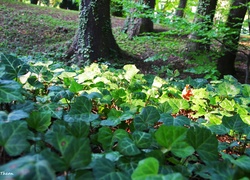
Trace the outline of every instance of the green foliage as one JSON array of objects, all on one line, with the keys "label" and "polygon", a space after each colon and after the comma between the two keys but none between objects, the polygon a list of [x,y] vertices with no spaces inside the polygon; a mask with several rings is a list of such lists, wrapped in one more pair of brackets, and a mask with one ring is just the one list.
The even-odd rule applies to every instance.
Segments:
[{"label": "green foliage", "polygon": [[[191,79],[177,80],[173,78],[163,79],[157,76],[140,74],[138,69],[133,64],[128,64],[122,69],[115,69],[103,64],[92,64],[83,68],[66,67],[57,62],[33,60],[2,54],[1,58],[0,89],[1,96],[0,107],[0,144],[3,154],[9,161],[0,166],[1,172],[10,172],[11,178],[19,177],[21,179],[42,179],[45,175],[51,179],[60,178],[118,179],[188,179],[196,177],[205,178],[230,178],[241,179],[249,176],[249,152],[248,148],[250,136],[249,103],[249,85],[239,83],[231,76],[225,76],[221,81],[213,81],[209,83],[203,79]],[[193,85],[193,96],[188,100],[182,98],[181,93],[186,84]],[[22,176],[19,176],[21,172],[28,172]]]}]

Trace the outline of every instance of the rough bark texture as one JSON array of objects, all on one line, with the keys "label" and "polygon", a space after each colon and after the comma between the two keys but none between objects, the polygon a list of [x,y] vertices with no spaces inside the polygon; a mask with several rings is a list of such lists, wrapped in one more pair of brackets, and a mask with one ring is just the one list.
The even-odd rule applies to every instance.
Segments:
[{"label": "rough bark texture", "polygon": [[76,34],[75,39],[73,43],[68,52],[68,56],[77,52],[78,57],[79,61],[77,62],[79,66],[88,61],[90,62],[97,61],[100,59],[110,58],[112,55],[120,53],[120,49],[117,44],[112,33],[111,25],[110,12],[110,0],[81,0],[80,11],[80,15],[79,28]]},{"label": "rough bark texture", "polygon": [[189,42],[187,45],[187,51],[190,52],[205,51],[209,51],[210,49],[210,39],[206,38],[203,34],[204,34],[212,29],[213,21],[213,20],[215,13],[217,2],[219,0],[199,0],[199,6],[198,4],[197,14],[194,20],[194,23],[202,25],[199,32],[194,32],[191,34],[189,36],[190,41]]},{"label": "rough bark texture", "polygon": [[225,75],[234,75],[235,73],[235,60],[238,49],[238,45],[240,36],[241,29],[244,18],[246,14],[247,8],[246,3],[247,5],[247,0],[234,0],[231,6],[226,25],[230,30],[231,33],[226,34],[223,40],[223,44],[221,50],[224,55],[218,59],[218,69],[222,76]]},{"label": "rough bark texture", "polygon": [[176,13],[176,16],[182,18],[184,15],[184,11],[186,7],[187,3],[187,0],[180,0]]},{"label": "rough bark texture", "polygon": [[[123,31],[128,34],[129,38],[130,39],[131,39],[135,36],[139,35],[140,33],[147,32],[152,32],[153,30],[153,23],[150,18],[143,18],[133,17],[133,14],[138,13],[137,11],[138,10],[134,8],[132,9],[130,14],[125,21],[124,28],[123,26]],[[143,3],[147,5],[153,10],[155,6],[155,0],[143,0]],[[138,2],[138,0],[135,0],[135,2]]]}]

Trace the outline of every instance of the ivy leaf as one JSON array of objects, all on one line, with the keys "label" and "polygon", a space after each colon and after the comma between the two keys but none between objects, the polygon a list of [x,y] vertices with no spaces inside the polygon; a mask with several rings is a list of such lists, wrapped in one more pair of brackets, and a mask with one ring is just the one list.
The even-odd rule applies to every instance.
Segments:
[{"label": "ivy leaf", "polygon": [[58,92],[54,92],[52,97],[52,101],[55,102],[57,102],[64,98],[68,100],[71,100],[74,96],[74,94],[68,90],[62,90]]},{"label": "ivy leaf", "polygon": [[139,162],[137,167],[134,171],[132,175],[132,179],[136,180],[139,179],[147,179],[148,176],[153,175],[157,175],[159,170],[159,164],[158,160],[152,157],[151,157],[144,159],[140,161]]},{"label": "ivy leaf", "polygon": [[15,81],[11,80],[0,80],[0,103],[8,103],[12,101],[23,101],[23,97],[21,93],[22,89],[20,84]]},{"label": "ivy leaf", "polygon": [[60,119],[62,119],[63,113],[63,107],[58,106],[58,103],[52,103],[54,102],[45,104],[39,108],[39,111],[42,112],[49,112],[53,118]]},{"label": "ivy leaf", "polygon": [[96,120],[98,118],[98,114],[95,114],[91,113],[92,107],[92,103],[88,98],[84,96],[79,96],[81,97],[77,97],[75,102],[72,105],[70,110],[68,114],[64,116],[64,120],[68,122],[81,121],[90,122]]},{"label": "ivy leaf", "polygon": [[130,138],[126,137],[122,139],[118,142],[118,146],[117,147],[119,152],[124,155],[127,156],[133,156],[141,153],[139,149],[137,148],[135,144]]},{"label": "ivy leaf", "polygon": [[69,89],[70,91],[74,93],[78,93],[79,91],[83,90],[83,85],[82,85],[78,83],[73,79],[71,82]]},{"label": "ivy leaf", "polygon": [[59,133],[52,131],[51,133],[51,131],[46,134],[46,141],[54,147],[61,153],[64,164],[64,165],[68,170],[70,167],[74,169],[87,166],[90,163],[91,159],[91,153],[89,141],[87,138],[78,138],[70,135],[66,135],[63,133]]},{"label": "ivy leaf", "polygon": [[231,117],[223,116],[222,121],[222,123],[225,127],[233,130],[236,131],[243,133],[244,133],[245,128],[248,128],[249,126],[249,125],[243,122],[240,116],[240,115],[237,114]]},{"label": "ivy leaf", "polygon": [[98,142],[100,142],[101,143],[104,150],[109,150],[111,148],[112,144],[112,139],[113,135],[112,130],[108,127],[104,127],[106,126],[102,127],[99,129],[98,136]]},{"label": "ivy leaf", "polygon": [[4,179],[30,179],[56,179],[55,173],[52,169],[49,163],[40,155],[27,155],[29,156],[24,156],[19,158],[15,160],[13,160],[6,164],[0,167],[0,172],[11,172],[11,175],[7,175]]},{"label": "ivy leaf", "polygon": [[153,127],[156,122],[160,119],[160,115],[158,111],[155,107],[150,106],[146,106],[148,107],[143,108],[142,112],[137,116],[134,119],[134,125],[135,129],[141,131],[149,129],[151,127]]},{"label": "ivy leaf", "polygon": [[57,153],[53,152],[48,149],[46,149],[40,152],[40,153],[49,163],[56,172],[60,172],[65,171],[68,169],[68,165],[65,163],[64,159],[60,157]]},{"label": "ivy leaf", "polygon": [[250,85],[248,84],[243,84],[242,87],[243,85],[242,92],[243,96],[246,97],[250,97]]},{"label": "ivy leaf", "polygon": [[220,125],[213,125],[209,126],[209,129],[214,133],[218,135],[224,135],[229,133],[230,131],[231,130],[227,128],[222,124],[218,124]]},{"label": "ivy leaf", "polygon": [[116,170],[115,166],[113,162],[109,160],[104,158],[99,158],[101,159],[96,159],[93,165],[93,173],[95,177],[95,179],[106,180],[128,180],[131,178],[125,174],[121,172],[116,172]]},{"label": "ivy leaf", "polygon": [[127,66],[126,64],[123,68],[126,72],[124,76],[126,80],[130,82],[130,81],[133,77],[135,75],[140,71],[135,67],[137,66],[129,64]]},{"label": "ivy leaf", "polygon": [[182,109],[186,110],[187,109],[189,108],[189,104],[188,101],[187,101],[183,99],[169,99],[168,102],[171,107],[173,111],[172,112],[173,114],[177,113]]},{"label": "ivy leaf", "polygon": [[151,134],[139,131],[135,131],[132,135],[132,138],[134,142],[138,148],[142,148],[145,149],[150,147],[152,141],[152,137]]},{"label": "ivy leaf", "polygon": [[22,110],[16,110],[12,111],[12,112],[8,114],[4,111],[0,111],[0,123],[3,122],[9,122],[19,120],[24,119],[30,116],[29,115],[29,114],[25,112]]},{"label": "ivy leaf", "polygon": [[235,102],[236,101],[232,100],[231,101],[226,98],[226,99],[223,100],[220,104],[221,107],[228,111],[234,111]]},{"label": "ivy leaf", "polygon": [[41,112],[37,111],[33,111],[30,115],[30,117],[26,120],[29,126],[30,127],[34,129],[39,132],[42,132],[48,129],[48,128],[51,123],[51,113],[47,111]]},{"label": "ivy leaf", "polygon": [[76,121],[78,122],[73,122],[68,124],[67,128],[68,132],[72,134],[75,137],[79,138],[83,137],[87,137],[89,134],[89,127],[85,122],[81,121]]},{"label": "ivy leaf", "polygon": [[177,126],[167,126],[163,125],[156,131],[155,136],[155,137],[158,143],[162,146],[166,148],[167,148],[167,150],[172,152],[176,156],[184,158],[194,153],[194,149],[187,143],[186,139],[187,129],[183,127]]},{"label": "ivy leaf", "polygon": [[122,121],[133,118],[133,115],[129,112],[126,111],[124,112],[113,109],[112,108],[108,114],[108,118],[106,120],[102,120],[100,124],[103,126],[115,126],[121,123],[121,121]]},{"label": "ivy leaf", "polygon": [[14,56],[5,54],[2,54],[0,58],[1,65],[5,67],[4,76],[1,78],[8,80],[12,80],[17,78],[28,73],[30,66],[18,58]]},{"label": "ivy leaf", "polygon": [[239,86],[228,82],[224,82],[218,85],[218,92],[217,90],[218,95],[225,96],[234,97],[238,94],[240,93],[241,89]]},{"label": "ivy leaf", "polygon": [[165,114],[161,114],[161,118],[160,121],[163,122],[164,125],[169,126],[179,126],[190,125],[190,119],[185,116],[177,116],[175,119],[171,114],[167,114],[163,113]]},{"label": "ivy leaf", "polygon": [[27,138],[29,131],[27,125],[28,124],[24,121],[12,121],[14,122],[0,124],[0,146],[3,146],[6,152],[11,156],[16,156],[21,154],[25,149],[29,147],[29,142],[28,144]]},{"label": "ivy leaf", "polygon": [[187,133],[187,140],[190,145],[196,150],[200,157],[203,161],[213,161],[218,160],[218,141],[214,133],[213,135],[210,130],[205,128],[195,126],[190,128]]},{"label": "ivy leaf", "polygon": [[44,88],[44,86],[42,82],[40,82],[36,76],[30,76],[27,81],[28,81],[29,84],[34,87],[38,89],[40,89]]},{"label": "ivy leaf", "polygon": [[231,162],[239,167],[243,169],[247,172],[250,172],[250,157],[246,156],[247,155],[243,155],[239,157],[235,160],[233,159]]}]

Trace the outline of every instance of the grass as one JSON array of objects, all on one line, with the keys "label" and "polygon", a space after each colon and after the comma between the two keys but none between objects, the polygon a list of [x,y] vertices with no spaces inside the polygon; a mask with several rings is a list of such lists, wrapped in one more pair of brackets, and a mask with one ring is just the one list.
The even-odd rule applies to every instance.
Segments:
[{"label": "grass", "polygon": [[[35,52],[47,52],[51,48],[56,45],[60,44],[64,44],[71,39],[75,34],[78,24],[78,12],[64,10],[46,7],[37,6],[33,5],[9,1],[0,0],[0,28],[0,43],[0,50],[4,52],[13,53],[20,55],[29,55]],[[58,31],[59,27],[61,27],[67,31]]]}]

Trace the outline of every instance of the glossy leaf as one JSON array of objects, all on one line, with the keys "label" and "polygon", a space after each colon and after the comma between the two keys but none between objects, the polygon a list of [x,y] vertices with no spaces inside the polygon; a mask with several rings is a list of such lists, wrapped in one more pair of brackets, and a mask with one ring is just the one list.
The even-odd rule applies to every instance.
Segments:
[{"label": "glossy leaf", "polygon": [[0,166],[0,172],[7,172],[11,174],[9,175],[3,176],[1,173],[1,177],[3,177],[3,179],[14,179],[25,180],[30,179],[28,180],[45,179],[50,179],[52,180],[56,178],[55,173],[48,162],[42,157],[40,155],[36,155],[30,156],[32,155],[28,155],[19,158],[8,163],[2,166]]},{"label": "glossy leaf", "polygon": [[134,171],[132,175],[132,179],[136,180],[137,179],[147,179],[147,176],[152,175],[157,175],[159,170],[159,164],[158,160],[152,157],[151,157],[144,159],[140,161],[139,162],[137,167]]},{"label": "glossy leaf", "polygon": [[96,160],[95,161],[93,165],[93,171],[95,178],[95,179],[110,180],[129,180],[130,178],[125,174],[121,172],[116,172],[115,166],[114,163],[107,159],[101,158]]},{"label": "glossy leaf", "polygon": [[21,93],[22,89],[20,84],[14,81],[10,80],[0,80],[0,103],[8,103],[12,101],[23,101],[23,97]]},{"label": "glossy leaf", "polygon": [[172,113],[176,113],[180,111],[182,109],[184,109],[185,110],[189,108],[189,104],[187,100],[181,99],[169,99],[168,102],[172,109],[173,110]]},{"label": "glossy leaf", "polygon": [[68,168],[75,168],[75,169],[86,166],[90,163],[91,159],[91,153],[89,141],[87,138],[78,138],[73,136],[67,135],[62,134],[64,133],[50,132],[52,133],[47,133],[46,137],[46,141],[58,150],[62,156],[61,158],[63,159],[64,165]]},{"label": "glossy leaf", "polygon": [[174,118],[171,114],[161,114],[161,118],[160,121],[163,122],[164,125],[169,126],[179,126],[190,125],[190,119],[185,116],[178,116]]},{"label": "glossy leaf", "polygon": [[6,122],[15,121],[27,118],[29,117],[29,114],[25,112],[22,110],[16,110],[12,111],[12,112],[8,114],[4,111],[0,111],[0,123],[2,122]]},{"label": "glossy leaf", "polygon": [[188,142],[197,152],[202,160],[205,161],[213,161],[218,160],[218,141],[215,135],[208,129],[202,127],[198,127],[196,126],[191,128],[190,128],[187,133],[187,140]]},{"label": "glossy leaf", "polygon": [[177,156],[183,158],[188,156],[194,153],[194,151],[193,147],[188,144],[186,140],[187,129],[183,127],[175,126],[167,126],[163,125],[156,131],[155,136],[157,141],[160,145],[164,147],[169,151],[170,151]]},{"label": "glossy leaf", "polygon": [[119,152],[124,155],[129,156],[133,156],[141,153],[141,151],[139,150],[135,144],[130,138],[126,137],[122,139],[118,142],[118,146],[117,147]]},{"label": "glossy leaf", "polygon": [[146,106],[148,107],[143,108],[142,112],[134,118],[134,125],[136,130],[141,130],[141,131],[151,128],[149,127],[153,127],[156,122],[160,119],[160,115],[156,108],[151,106]]},{"label": "glossy leaf", "polygon": [[68,132],[72,134],[75,137],[79,138],[83,137],[87,137],[89,134],[89,127],[85,122],[81,121],[76,121],[78,122],[73,122],[68,124],[67,128]]},{"label": "glossy leaf", "polygon": [[34,129],[39,132],[42,132],[48,129],[48,128],[51,123],[51,113],[46,111],[42,112],[37,111],[33,111],[30,115],[30,117],[26,120],[28,124],[28,126]]},{"label": "glossy leaf", "polygon": [[134,142],[138,148],[149,148],[151,146],[152,138],[151,134],[139,131],[135,131],[132,135],[132,138]]},{"label": "glossy leaf", "polygon": [[17,78],[28,73],[29,69],[30,68],[28,64],[27,64],[21,60],[14,56],[5,54],[1,54],[0,61],[1,59],[1,65],[5,67],[5,69],[4,74],[2,78],[8,80],[12,80]]},{"label": "glossy leaf", "polygon": [[70,91],[74,93],[78,93],[79,91],[83,90],[83,85],[82,85],[78,83],[73,79],[71,82],[69,89]]},{"label": "glossy leaf", "polygon": [[226,127],[235,131],[237,131],[243,133],[244,133],[244,129],[248,127],[249,125],[243,122],[241,118],[237,113],[236,115],[235,115],[231,117],[229,117],[223,116],[222,120],[222,124]]},{"label": "glossy leaf", "polygon": [[92,108],[92,104],[91,102],[88,98],[84,96],[79,96],[81,97],[77,97],[76,100],[72,105],[70,110],[68,114],[64,116],[64,120],[68,122],[80,121],[89,122],[93,121],[98,118],[98,115],[96,114],[91,113]]},{"label": "glossy leaf", "polygon": [[0,146],[3,146],[6,152],[11,156],[15,156],[19,155],[30,146],[27,140],[27,136],[29,133],[28,126],[27,128],[27,123],[24,121],[15,121],[13,122],[0,124]]}]

